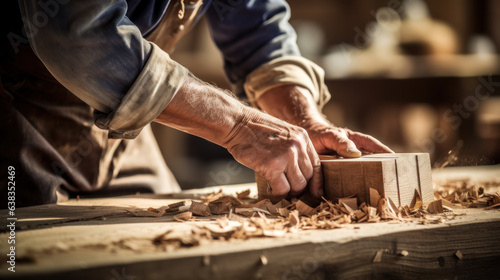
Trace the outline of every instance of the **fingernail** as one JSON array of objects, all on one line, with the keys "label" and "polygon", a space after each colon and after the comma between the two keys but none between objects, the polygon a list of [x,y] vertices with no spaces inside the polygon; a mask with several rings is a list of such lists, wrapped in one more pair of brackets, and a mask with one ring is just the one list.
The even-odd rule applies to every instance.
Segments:
[{"label": "fingernail", "polygon": [[351,156],[361,156],[362,153],[357,149],[356,148],[352,149],[354,148],[347,148],[346,152],[347,151]]}]

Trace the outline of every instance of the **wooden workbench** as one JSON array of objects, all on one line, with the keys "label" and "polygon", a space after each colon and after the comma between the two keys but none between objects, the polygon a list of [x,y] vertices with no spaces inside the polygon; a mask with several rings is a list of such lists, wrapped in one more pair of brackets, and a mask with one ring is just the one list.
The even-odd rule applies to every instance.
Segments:
[{"label": "wooden workbench", "polygon": [[[0,234],[1,257],[0,278],[5,279],[190,279],[336,279],[368,278],[383,279],[389,278],[426,279],[491,279],[500,277],[500,210],[467,209],[455,210],[457,214],[466,213],[440,224],[427,224],[386,222],[371,224],[351,224],[339,229],[299,231],[274,238],[256,238],[247,240],[211,241],[189,248],[180,248],[169,252],[150,250],[150,246],[136,248],[123,246],[127,240],[149,242],[155,237],[169,230],[188,232],[195,226],[214,222],[209,218],[199,218],[195,221],[182,223],[174,221],[172,216],[154,217],[133,217],[126,211],[136,208],[159,207],[182,199],[199,198],[202,192],[211,192],[217,187],[171,195],[148,196],[144,195],[114,198],[72,200],[65,203],[16,209],[16,273],[9,272],[4,258],[8,249],[6,242],[9,232]],[[436,171],[436,178],[444,179],[448,174],[462,178],[468,174],[478,174],[484,171],[484,177],[500,178],[500,167],[454,170],[450,172]],[[233,193],[250,187],[255,196],[255,184],[232,186],[223,186],[225,192]],[[6,222],[7,216],[3,210],[1,219]]]}]

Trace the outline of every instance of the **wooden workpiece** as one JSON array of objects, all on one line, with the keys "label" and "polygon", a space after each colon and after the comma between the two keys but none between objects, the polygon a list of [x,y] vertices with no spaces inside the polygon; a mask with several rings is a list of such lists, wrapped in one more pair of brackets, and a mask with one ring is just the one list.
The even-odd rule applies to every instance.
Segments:
[{"label": "wooden workpiece", "polygon": [[[196,222],[175,222],[172,216],[154,217],[134,217],[127,212],[139,208],[158,207],[185,199],[199,199],[201,194],[219,189],[211,188],[189,191],[172,195],[145,195],[113,198],[72,200],[56,205],[39,206],[16,209],[17,224],[16,235],[16,273],[9,272],[3,258],[0,267],[0,279],[221,279],[349,279],[353,278],[402,279],[493,279],[499,275],[498,266],[500,259],[500,210],[471,209],[455,210],[456,217],[439,224],[398,223],[394,222],[351,224],[341,228],[329,230],[312,230],[289,233],[282,237],[241,240],[215,240],[190,248],[181,248],[171,251],[152,251],[136,245],[146,241],[150,248],[154,238],[167,231],[186,232],[197,226],[214,223],[211,217],[197,217]],[[225,192],[234,194],[250,187],[252,196],[257,192],[255,183],[223,187]],[[482,178],[488,178],[487,174],[497,176],[499,168],[469,168],[467,172],[459,171],[461,178],[468,172],[487,169]],[[6,256],[8,231],[0,234],[0,253]],[[3,210],[1,218],[4,222],[8,216]]]},{"label": "wooden workpiece", "polygon": [[[390,198],[392,202],[398,206],[410,205],[416,190],[424,203],[431,202],[433,198],[431,171],[429,155],[425,153],[403,153],[391,154],[376,154],[363,156],[359,158],[339,158],[331,156],[320,156],[324,178],[325,198],[335,201],[341,198],[356,197],[359,204],[363,202],[375,206],[374,201],[378,203],[378,197]],[[277,200],[269,194],[266,180],[261,176],[257,174],[256,179],[259,191],[259,197]],[[373,190],[378,191],[373,194]]]}]

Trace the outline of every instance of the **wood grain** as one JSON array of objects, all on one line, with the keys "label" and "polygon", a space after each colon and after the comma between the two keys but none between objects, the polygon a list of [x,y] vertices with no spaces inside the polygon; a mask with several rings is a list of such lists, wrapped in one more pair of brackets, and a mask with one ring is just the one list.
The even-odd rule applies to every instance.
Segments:
[{"label": "wood grain", "polygon": [[[348,159],[331,156],[320,156],[324,178],[325,198],[334,201],[345,197],[356,196],[359,203],[365,202],[370,204],[370,188],[376,189],[379,193],[381,197],[389,198],[398,206],[410,205],[416,189],[420,194],[424,203],[430,202],[434,199],[433,194],[431,170],[429,155],[424,153],[398,153],[396,154],[388,153],[386,154],[377,154],[369,155],[358,158]],[[267,192],[267,183],[264,177],[257,174],[256,179],[260,199],[268,198],[277,203],[282,197],[276,198]]]},{"label": "wood grain", "polygon": [[[496,279],[498,275],[498,263],[500,259],[500,212],[496,210],[487,211],[480,209],[456,210],[467,214],[441,224],[429,225],[382,223],[349,225],[340,229],[301,231],[288,234],[283,237],[254,239],[235,241],[212,241],[196,247],[184,248],[173,251],[141,251],[140,247],[132,250],[121,247],[122,241],[147,241],[166,231],[190,231],[192,227],[213,223],[210,219],[184,223],[175,222],[172,217],[139,217],[116,215],[108,215],[107,220],[97,219],[87,220],[102,207],[108,207],[104,213],[112,214],[112,207],[116,207],[116,214],[121,214],[123,210],[167,205],[179,200],[160,196],[152,196],[148,198],[113,198],[71,201],[63,205],[41,206],[16,209],[17,216],[43,223],[42,218],[68,217],[71,212],[71,219],[47,227],[42,224],[37,228],[16,231],[16,273],[7,272],[5,261],[0,266],[0,279],[219,279],[444,279]],[[20,261],[27,255],[32,255],[36,262]],[[256,192],[256,184],[249,184],[244,187]],[[5,241],[0,246],[2,254],[8,249]],[[7,240],[8,232],[0,233],[0,239]],[[231,187],[225,187],[223,192],[232,193]],[[379,262],[373,262],[375,255],[380,255]],[[59,250],[50,250],[50,248],[67,248]]]}]

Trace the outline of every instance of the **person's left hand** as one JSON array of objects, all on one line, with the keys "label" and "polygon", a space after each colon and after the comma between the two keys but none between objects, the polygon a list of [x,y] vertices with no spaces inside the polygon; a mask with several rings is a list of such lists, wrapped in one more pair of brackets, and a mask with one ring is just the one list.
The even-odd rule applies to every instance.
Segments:
[{"label": "person's left hand", "polygon": [[378,153],[394,153],[391,149],[372,136],[352,131],[346,128],[342,128],[335,126],[327,121],[317,108],[308,90],[302,87],[293,85],[286,85],[271,89],[260,97],[257,101],[258,105],[265,111],[274,116],[296,125],[303,127],[308,133],[317,153],[320,154],[331,154],[335,152],[341,156],[346,157],[358,157],[363,154]]},{"label": "person's left hand", "polygon": [[380,153],[394,153],[391,149],[372,136],[350,130],[351,129],[337,127],[329,123],[323,119],[310,119],[300,125],[308,131],[308,133],[317,153],[320,154],[330,154],[334,151],[341,156],[350,158],[355,157],[359,157],[363,154]]}]

